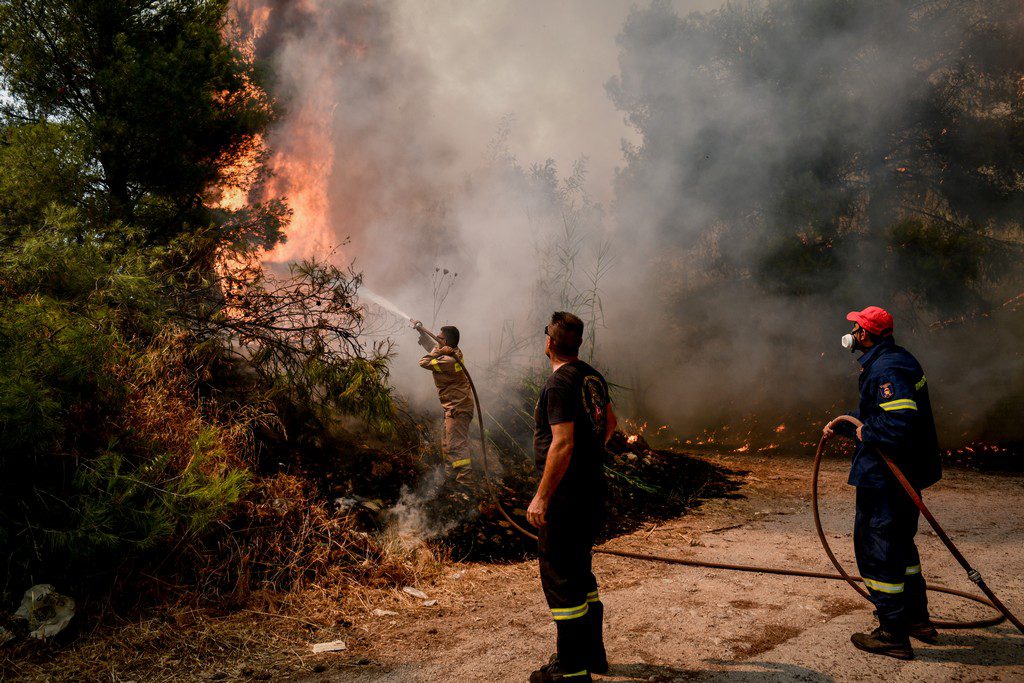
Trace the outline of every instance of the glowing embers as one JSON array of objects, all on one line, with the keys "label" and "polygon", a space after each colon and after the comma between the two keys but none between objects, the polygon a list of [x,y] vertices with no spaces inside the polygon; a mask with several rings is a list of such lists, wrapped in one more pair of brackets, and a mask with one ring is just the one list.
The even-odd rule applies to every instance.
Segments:
[{"label": "glowing embers", "polygon": [[623,420],[620,429],[626,436],[626,442],[630,445],[634,445],[641,441],[648,425],[647,421],[643,420],[627,418]]},{"label": "glowing embers", "polygon": [[1003,446],[996,444],[978,441],[973,441],[956,448],[944,450],[942,454],[943,462],[949,465],[987,470],[1014,471],[1024,471],[1024,451],[1018,446]]}]

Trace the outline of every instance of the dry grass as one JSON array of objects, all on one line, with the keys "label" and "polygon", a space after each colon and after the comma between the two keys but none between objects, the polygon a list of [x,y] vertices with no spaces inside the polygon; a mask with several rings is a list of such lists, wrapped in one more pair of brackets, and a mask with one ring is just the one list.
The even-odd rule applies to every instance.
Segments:
[{"label": "dry grass", "polygon": [[[377,633],[390,627],[374,614],[375,608],[403,612],[426,609],[418,601],[400,590],[410,584],[443,599],[449,592],[435,584],[448,562],[446,556],[425,546],[393,550],[372,560],[368,557],[357,568],[339,566],[328,580],[288,591],[254,590],[228,608],[195,601],[193,595],[180,597],[185,604],[153,608],[131,620],[111,614],[65,647],[26,642],[5,651],[0,663],[0,679],[35,681],[89,681],[274,680],[321,672],[333,667],[357,666],[363,654],[373,649]],[[348,646],[343,653],[316,655],[310,650],[313,643],[342,639]],[[298,563],[306,571],[308,562]]]},{"label": "dry grass", "polygon": [[426,546],[407,548],[390,543],[385,539],[359,530],[352,515],[336,513],[314,490],[308,479],[280,473],[273,477],[261,479],[219,533],[190,549],[187,565],[195,574],[194,581],[208,596],[219,595],[238,600],[256,592],[267,591],[295,593],[320,585],[384,587],[414,583],[430,576],[446,556]]},{"label": "dry grass", "polygon": [[312,588],[286,596],[254,595],[243,606],[225,614],[209,608],[185,607],[166,608],[132,621],[118,621],[99,626],[63,650],[26,643],[12,651],[3,669],[13,679],[31,681],[80,681],[119,680],[153,681],[269,679],[309,672],[326,657],[312,654],[310,644],[339,638],[355,646],[363,636],[357,625],[363,617],[362,605],[343,587]]},{"label": "dry grass", "polygon": [[[258,478],[231,513],[201,537],[189,539],[157,558],[141,560],[108,600],[81,601],[74,632],[55,643],[24,641],[0,651],[0,680],[55,681],[103,681],[259,680],[315,673],[319,666],[353,664],[351,652],[367,652],[377,620],[373,609],[422,606],[400,590],[406,584],[428,589],[449,561],[446,552],[424,545],[404,547],[360,530],[353,516],[336,511],[311,478],[282,474]],[[203,466],[250,467],[252,424],[263,417],[255,413],[211,415],[212,405],[198,404],[174,340],[164,340],[124,379],[131,389],[122,419],[158,450],[172,454],[168,470],[180,472],[194,455],[193,445],[204,433],[215,441],[207,447],[218,455]],[[344,639],[350,648],[339,655],[313,655],[311,643]]]}]

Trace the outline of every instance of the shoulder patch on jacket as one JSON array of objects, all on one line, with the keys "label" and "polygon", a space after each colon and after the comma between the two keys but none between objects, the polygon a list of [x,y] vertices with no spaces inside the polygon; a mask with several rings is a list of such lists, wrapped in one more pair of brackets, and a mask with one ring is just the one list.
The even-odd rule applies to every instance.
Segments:
[{"label": "shoulder patch on jacket", "polygon": [[879,385],[879,394],[881,398],[891,398],[893,395],[893,386],[891,382],[887,382]]}]

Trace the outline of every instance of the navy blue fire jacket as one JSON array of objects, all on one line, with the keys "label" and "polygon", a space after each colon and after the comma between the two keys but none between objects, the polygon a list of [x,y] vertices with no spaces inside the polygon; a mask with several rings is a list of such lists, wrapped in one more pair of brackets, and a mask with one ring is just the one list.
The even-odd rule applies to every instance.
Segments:
[{"label": "navy blue fire jacket", "polygon": [[860,359],[862,370],[859,382],[860,395],[859,408],[851,414],[863,422],[862,437],[852,461],[848,484],[877,490],[900,486],[874,448],[879,448],[888,455],[918,491],[929,486],[941,479],[941,465],[935,424],[930,402],[926,377],[919,363],[911,354],[888,337],[868,350]]}]

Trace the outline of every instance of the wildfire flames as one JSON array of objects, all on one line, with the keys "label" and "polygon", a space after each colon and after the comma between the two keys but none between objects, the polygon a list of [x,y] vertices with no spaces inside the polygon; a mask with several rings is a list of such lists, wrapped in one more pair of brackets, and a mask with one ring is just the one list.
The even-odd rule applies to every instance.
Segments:
[{"label": "wildfire flames", "polygon": [[237,211],[245,207],[249,202],[249,194],[255,182],[259,160],[265,149],[265,143],[262,135],[255,135],[242,152],[238,160],[223,169],[221,185],[216,189],[217,198],[211,201],[212,207],[231,211]]},{"label": "wildfire flames", "polygon": [[328,218],[329,204],[327,182],[334,164],[333,146],[324,124],[328,114],[325,108],[317,105],[306,105],[296,114],[298,125],[295,129],[302,134],[290,136],[287,150],[276,151],[271,158],[270,167],[273,174],[266,186],[265,193],[267,197],[287,196],[292,215],[288,231],[289,238],[301,235],[303,239],[292,239],[278,245],[267,256],[267,260],[280,262],[300,259],[310,253],[310,248],[319,252],[335,246]]},{"label": "wildfire flames", "polygon": [[[266,262],[285,262],[331,251],[338,258],[345,257],[336,251],[338,239],[330,223],[330,202],[328,183],[335,164],[334,145],[330,135],[331,110],[336,104],[328,88],[312,95],[305,93],[297,103],[289,102],[287,138],[269,140],[270,157],[267,161],[269,176],[256,186],[252,177],[248,183],[236,183],[224,189],[218,207],[237,211],[251,202],[285,197],[291,213],[286,233],[288,239],[263,256]],[[274,13],[286,7],[267,0],[233,0],[231,8],[233,20],[227,34],[244,56],[254,61],[261,40],[268,32]],[[237,167],[230,170],[238,176],[252,175],[267,149],[268,142],[259,138]],[[299,0],[286,5],[289,12],[314,15],[320,10],[315,0]],[[353,48],[352,53],[357,56],[363,51]]]}]

